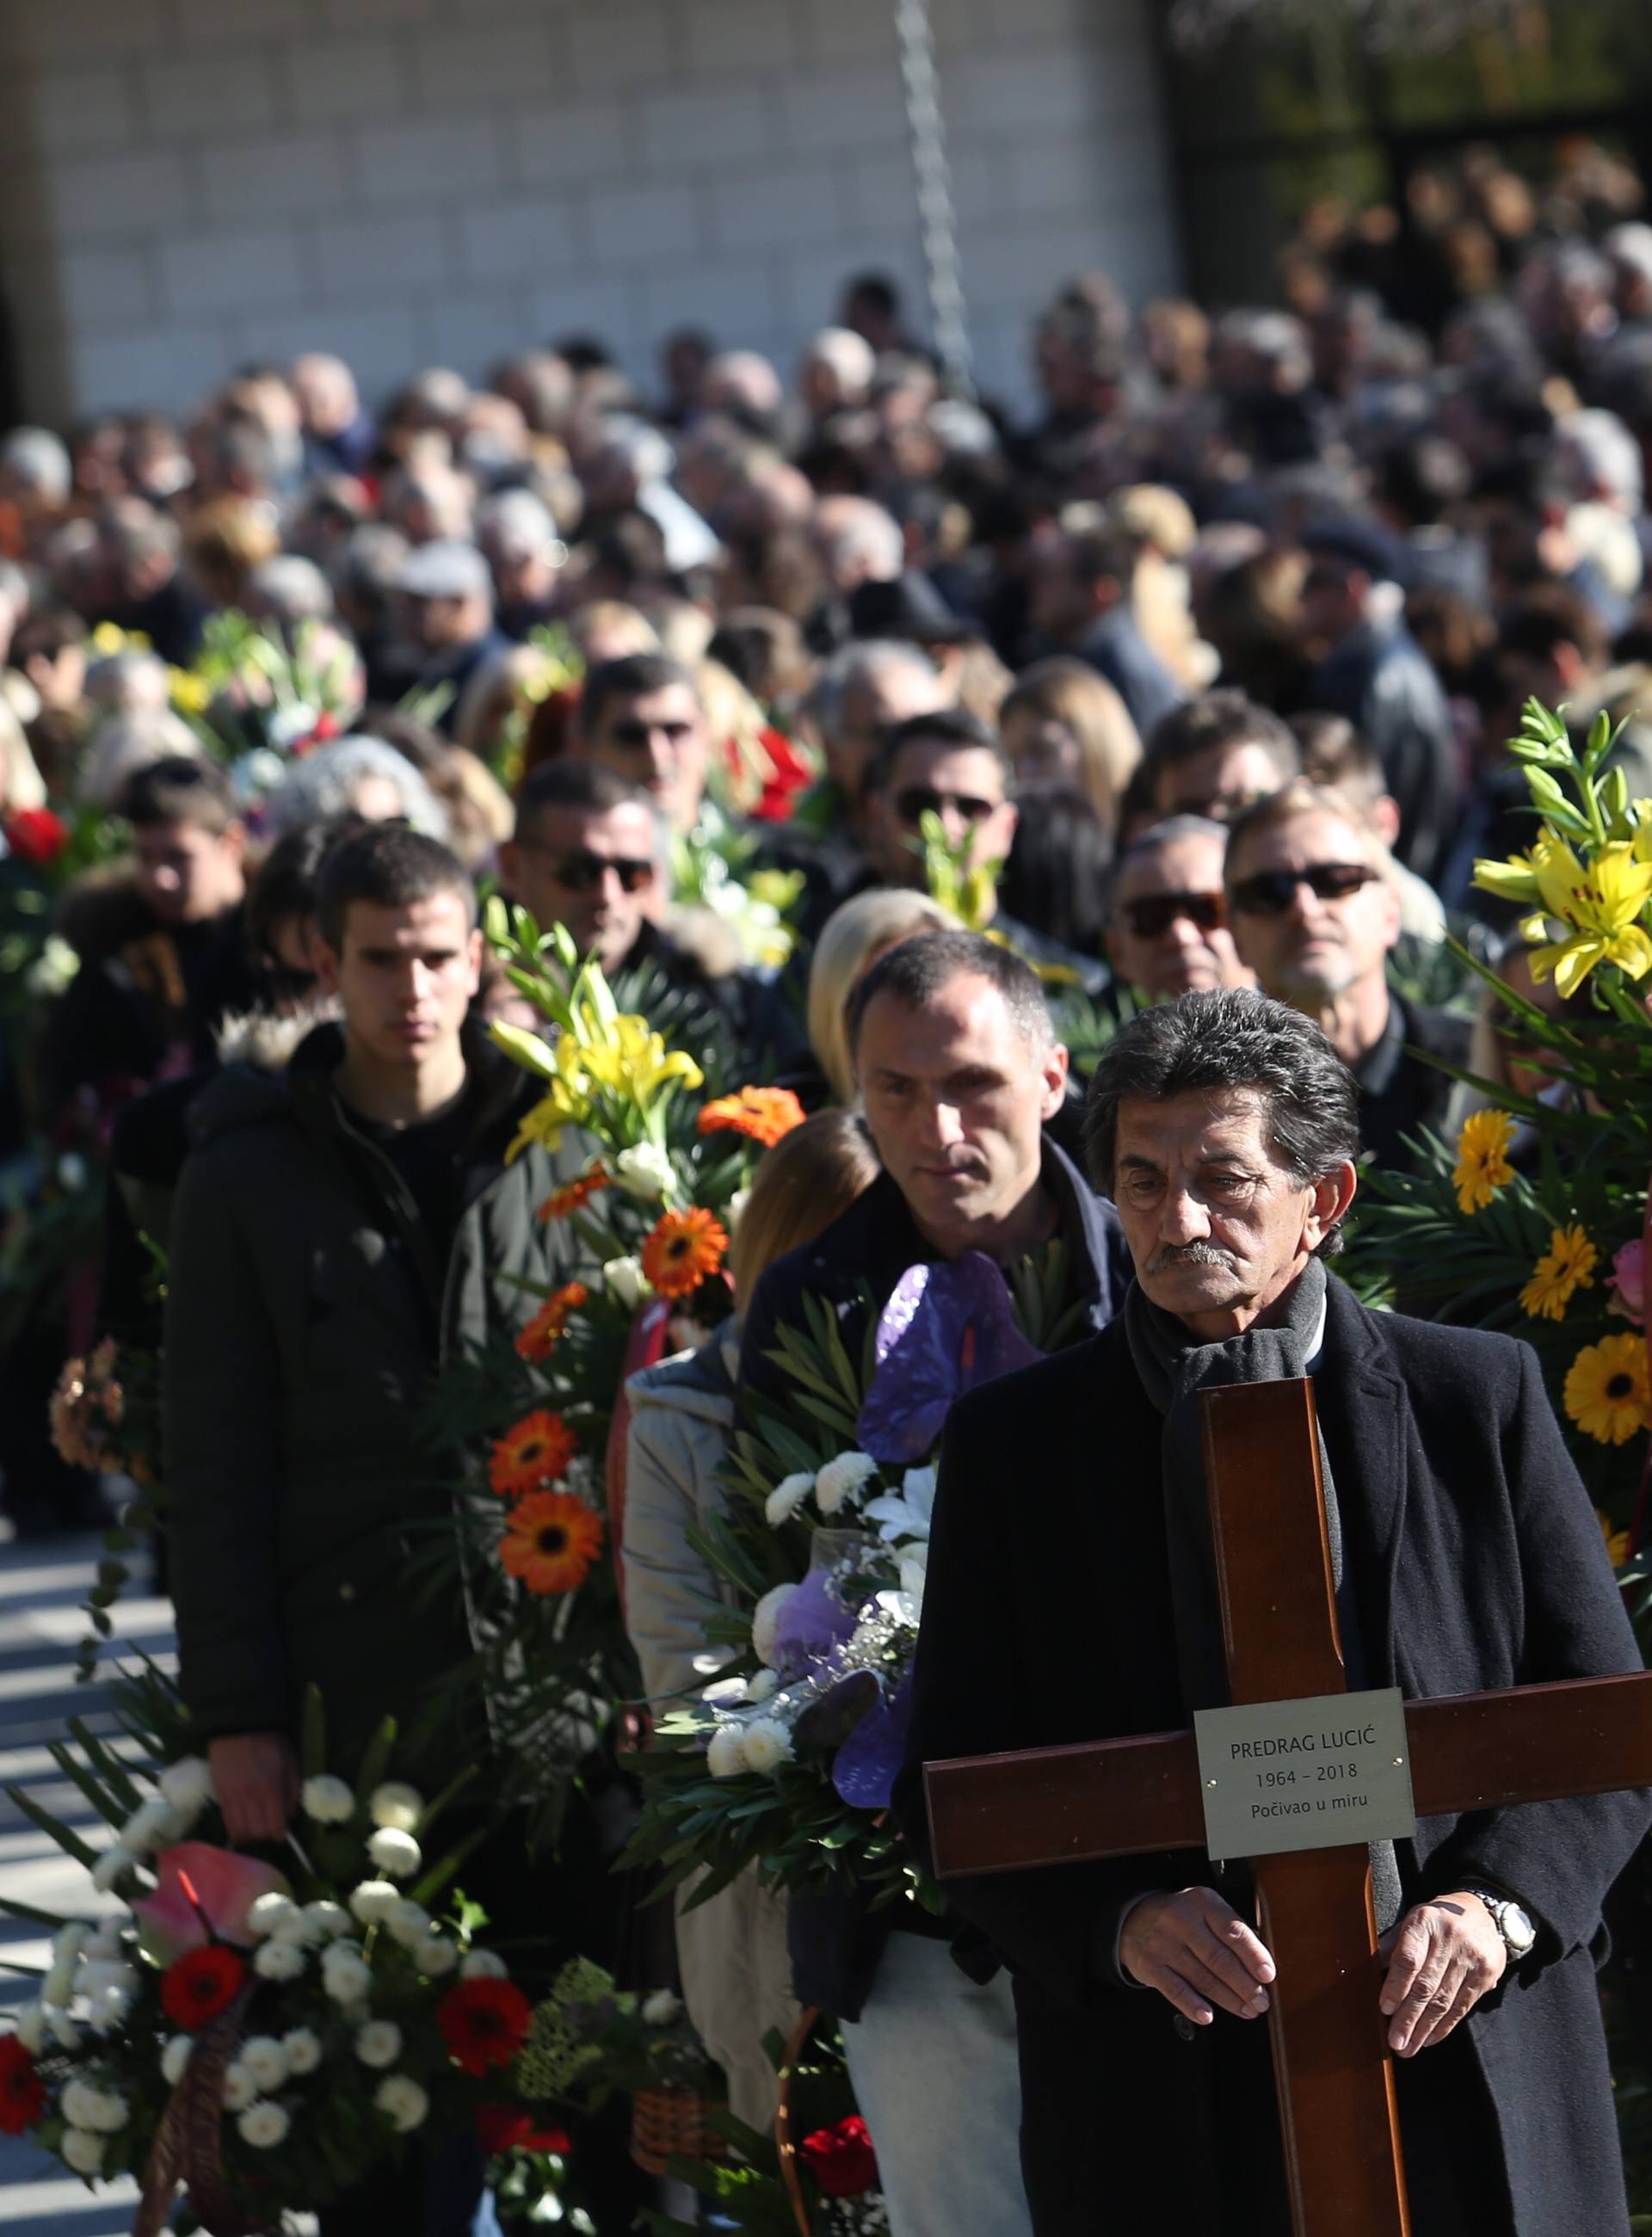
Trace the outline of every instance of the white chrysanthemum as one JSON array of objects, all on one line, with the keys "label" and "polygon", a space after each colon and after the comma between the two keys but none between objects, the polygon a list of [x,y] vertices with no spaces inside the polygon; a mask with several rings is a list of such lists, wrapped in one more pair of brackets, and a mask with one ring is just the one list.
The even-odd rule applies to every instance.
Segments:
[{"label": "white chrysanthemum", "polygon": [[343,1824],[354,1814],[355,1804],[353,1790],[343,1779],[332,1775],[324,1774],[305,1780],[301,1791],[301,1803],[304,1812],[314,1822],[321,1824]]},{"label": "white chrysanthemum", "polygon": [[327,1996],[333,2001],[343,2006],[352,2006],[364,2000],[369,1993],[372,1982],[371,1970],[360,1955],[343,1952],[343,1945],[335,1943],[327,1955],[335,1962],[324,1965],[324,1986]]},{"label": "white chrysanthemum", "polygon": [[[311,1916],[309,1908],[295,1906],[290,1917],[283,1918],[274,1929],[271,1939],[289,1943],[304,1951],[318,1946],[325,1937],[321,1923]],[[348,1930],[348,1914],[342,1914],[344,1924],[340,1930]]]},{"label": "white chrysanthemum", "polygon": [[116,2092],[99,2089],[78,2076],[65,2084],[59,2104],[64,2117],[74,2126],[102,2134],[114,2133],[126,2124],[130,2115],[127,2100]]},{"label": "white chrysanthemum", "polygon": [[290,2131],[289,2115],[279,2103],[261,2100],[241,2112],[237,2122],[238,2130],[242,2139],[249,2147],[263,2149],[274,2148],[284,2141]]},{"label": "white chrysanthemum", "polygon": [[377,1879],[361,1882],[352,1892],[348,1899],[349,1908],[354,1917],[363,1924],[379,1924],[387,1920],[402,1898],[397,1887],[387,1879]]},{"label": "white chrysanthemum", "polygon": [[422,1944],[426,1937],[433,1931],[433,1922],[425,1908],[411,1899],[402,1899],[388,1915],[384,1923],[388,1934],[402,1949],[412,1950]]},{"label": "white chrysanthemum", "polygon": [[868,1454],[856,1449],[836,1456],[817,1472],[815,1488],[816,1501],[822,1515],[832,1517],[846,1507],[857,1504],[868,1483],[878,1478],[878,1463]]},{"label": "white chrysanthemum", "polygon": [[93,1930],[88,1922],[72,1921],[61,1929],[54,1937],[52,1961],[42,1985],[41,2001],[47,2005],[66,2009],[73,1996],[83,1953]]},{"label": "white chrysanthemum", "polygon": [[122,1827],[117,1839],[120,1844],[139,1858],[176,1839],[184,1828],[181,1818],[163,1794],[155,1794],[142,1802]]},{"label": "white chrysanthemum", "polygon": [[238,2060],[228,2065],[224,2074],[221,2088],[221,2102],[229,2111],[238,2113],[245,2110],[256,2101],[260,2094],[256,2079],[244,2063]]},{"label": "white chrysanthemum", "polygon": [[59,2047],[72,2053],[81,2049],[83,2037],[80,2030],[65,2010],[48,2005],[45,2011],[47,2025]]},{"label": "white chrysanthemum", "polygon": [[159,1789],[186,1831],[215,1795],[208,1760],[200,1756],[191,1756],[165,1767],[159,1775]]},{"label": "white chrysanthemum", "polygon": [[194,2039],[187,2034],[169,2039],[162,2053],[161,2066],[163,2077],[169,2085],[175,2085],[181,2078],[188,2065],[194,2049]]},{"label": "white chrysanthemum", "polygon": [[429,2102],[426,2091],[409,2076],[400,2075],[387,2076],[374,2094],[374,2105],[389,2117],[399,2134],[411,2134],[422,2125],[428,2113]]},{"label": "white chrysanthemum", "polygon": [[367,1842],[368,1857],[378,1870],[394,1881],[406,1881],[420,1871],[423,1860],[420,1845],[410,1834],[393,1826],[377,1829]]},{"label": "white chrysanthemum", "polygon": [[65,2130],[58,2148],[63,2162],[71,2171],[84,2175],[95,2175],[101,2171],[105,2148],[102,2136],[86,2129],[71,2127]]},{"label": "white chrysanthemum", "polygon": [[743,1736],[740,1727],[732,1722],[720,1726],[711,1737],[707,1752],[707,1766],[714,1778],[738,1777],[746,1768]]},{"label": "white chrysanthemum", "polygon": [[288,2062],[281,2041],[268,2035],[249,2037],[242,2045],[239,2060],[254,2076],[261,2093],[270,2094],[279,2089],[288,2078]]},{"label": "white chrysanthemum", "polygon": [[459,1969],[462,1979],[470,1980],[486,1978],[500,1979],[508,1977],[508,1969],[504,1960],[493,1950],[478,1947],[466,1952],[461,1961]]},{"label": "white chrysanthemum", "polygon": [[676,1183],[671,1158],[664,1151],[651,1142],[644,1142],[619,1152],[611,1161],[612,1179],[624,1192],[643,1202],[659,1202],[670,1195]]},{"label": "white chrysanthemum", "polygon": [[651,1293],[651,1287],[644,1273],[640,1258],[633,1255],[625,1255],[604,1263],[602,1272],[604,1287],[621,1306],[631,1310]]},{"label": "white chrysanthemum", "polygon": [[410,1952],[417,1969],[426,1978],[439,1978],[455,1970],[459,1960],[459,1953],[455,1943],[439,1934],[433,1933]]},{"label": "white chrysanthemum", "polygon": [[38,2055],[44,2047],[48,2032],[45,2008],[40,2002],[35,2001],[23,2005],[15,2015],[13,2032],[23,2049],[33,2056]]},{"label": "white chrysanthemum", "polygon": [[281,2047],[287,2060],[289,2074],[296,2078],[315,2072],[322,2062],[322,2046],[319,2036],[311,2029],[301,2027],[288,2031],[281,2039]]},{"label": "white chrysanthemum", "polygon": [[766,1665],[773,1666],[776,1651],[777,1625],[782,1612],[798,1588],[796,1584],[781,1584],[773,1587],[760,1599],[753,1613],[752,1624],[752,1643],[759,1660]]},{"label": "white chrysanthemum", "polygon": [[104,1963],[123,1959],[126,1945],[126,1934],[132,1923],[129,1914],[107,1917],[98,1923],[84,1944],[83,1955],[88,1963]]},{"label": "white chrysanthemum", "polygon": [[263,1938],[275,1934],[302,1916],[298,1907],[286,1892],[270,1891],[259,1896],[249,1907],[246,1922],[248,1931],[256,1938]]},{"label": "white chrysanthemum", "polygon": [[758,1705],[770,1699],[778,1690],[780,1683],[778,1672],[766,1667],[753,1674],[742,1688],[740,1698],[746,1706]]},{"label": "white chrysanthemum", "polygon": [[644,2000],[640,2008],[640,2016],[645,2023],[651,2026],[668,2026],[677,2020],[683,2009],[681,2000],[671,1990],[662,1989],[652,1993]]},{"label": "white chrysanthemum", "polygon": [[93,1958],[89,1954],[92,1944],[88,1944],[88,1955],[82,1966],[77,1985],[80,1992],[90,1997],[112,1991],[133,1994],[139,1985],[139,1975],[135,1969],[119,1957]]},{"label": "white chrysanthemum", "polygon": [[808,1471],[798,1471],[786,1475],[769,1494],[765,1501],[765,1518],[770,1528],[778,1528],[796,1513],[815,1489],[816,1478]]},{"label": "white chrysanthemum", "polygon": [[100,2036],[109,2036],[124,2025],[129,2015],[133,2000],[133,1990],[118,1986],[108,1986],[89,1993],[86,2019],[92,2030]]},{"label": "white chrysanthemum", "polygon": [[301,1976],[306,1967],[306,1952],[302,1943],[284,1935],[269,1939],[259,1946],[253,1957],[254,1969],[260,1977],[280,1983],[290,1983]]},{"label": "white chrysanthemum", "polygon": [[750,1771],[763,1775],[771,1774],[782,1764],[792,1759],[793,1751],[790,1735],[781,1723],[771,1718],[757,1718],[745,1726],[743,1743],[745,1765]]},{"label": "white chrysanthemum", "polygon": [[100,1893],[111,1893],[135,1869],[138,1859],[118,1840],[99,1856],[90,1871],[91,1885]]},{"label": "white chrysanthemum", "polygon": [[393,2064],[402,2049],[402,2035],[400,2028],[388,2019],[371,2020],[358,2029],[354,2038],[355,2055],[361,2063],[373,2069],[383,2069]]},{"label": "white chrysanthemum", "polygon": [[388,1781],[375,1788],[369,1800],[369,1814],[375,1827],[413,1833],[425,1811],[425,1802],[417,1791],[406,1783]]},{"label": "white chrysanthemum", "polygon": [[341,1904],[327,1899],[311,1901],[303,1907],[306,1920],[312,1923],[320,1935],[330,1941],[348,1936],[352,1930],[349,1915]]}]

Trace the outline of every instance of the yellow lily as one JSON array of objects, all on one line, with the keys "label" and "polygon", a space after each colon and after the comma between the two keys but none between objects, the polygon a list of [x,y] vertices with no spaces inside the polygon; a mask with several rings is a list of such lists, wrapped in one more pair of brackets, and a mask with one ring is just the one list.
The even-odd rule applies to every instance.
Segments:
[{"label": "yellow lily", "polygon": [[1569,927],[1568,937],[1537,948],[1530,958],[1533,979],[1540,983],[1552,973],[1562,998],[1569,998],[1600,963],[1614,963],[1633,980],[1652,971],[1652,940],[1638,920],[1652,897],[1652,864],[1637,860],[1632,842],[1613,841],[1598,849],[1585,866],[1565,843],[1546,832],[1533,850],[1532,865],[1543,911]]},{"label": "yellow lily", "polygon": [[609,1035],[581,1050],[590,1083],[632,1102],[644,1112],[664,1090],[677,1081],[693,1090],[703,1084],[702,1070],[684,1051],[667,1050],[661,1036],[649,1027],[644,1019],[633,1013],[617,1016]]}]

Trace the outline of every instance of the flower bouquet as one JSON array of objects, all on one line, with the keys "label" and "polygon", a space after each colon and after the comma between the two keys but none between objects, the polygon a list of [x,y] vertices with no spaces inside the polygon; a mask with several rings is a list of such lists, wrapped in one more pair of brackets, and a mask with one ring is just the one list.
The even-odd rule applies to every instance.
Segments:
[{"label": "flower bouquet", "polygon": [[1554,1016],[1460,949],[1464,961],[1492,987],[1506,1016],[1500,1030],[1540,1085],[1535,1093],[1473,1078],[1487,1105],[1467,1117],[1454,1143],[1424,1138],[1415,1173],[1368,1171],[1346,1267],[1367,1297],[1457,1323],[1501,1328],[1530,1342],[1616,1561],[1627,1556],[1651,1423],[1642,1270],[1649,1171],[1652,1172],[1652,1027],[1644,987],[1652,967],[1652,802],[1629,802],[1622,771],[1604,769],[1614,736],[1602,716],[1577,754],[1559,717],[1530,701],[1510,750],[1525,767],[1539,826],[1531,849],[1506,861],[1477,863],[1478,885],[1530,910],[1522,925],[1535,983],[1552,982],[1569,1006]]},{"label": "flower bouquet", "polygon": [[453,1792],[430,1802],[389,1776],[395,1727],[386,1724],[352,1782],[327,1771],[321,1706],[313,1695],[305,1720],[301,1802],[279,1866],[229,1849],[206,1759],[192,1751],[188,1720],[167,1681],[151,1666],[116,1688],[120,1739],[106,1743],[76,1723],[53,1759],[109,1825],[114,1839],[100,1852],[17,1789],[12,1800],[89,1871],[89,1893],[109,1905],[96,1916],[66,1920],[5,1900],[0,1907],[52,1929],[52,1953],[37,1992],[0,2045],[0,2130],[28,2134],[87,2181],[126,2172],[142,2185],[138,2237],[162,2230],[181,2187],[197,2220],[218,2237],[268,2227],[284,2212],[322,2206],[400,2154],[410,2135],[468,2125],[491,2100],[522,2102],[512,2072],[532,2018],[530,2002],[476,1935],[480,1914],[451,1892],[464,1850],[433,1862],[431,1837]]},{"label": "flower bouquet", "polygon": [[100,1475],[128,1477],[135,1492],[103,1536],[103,1553],[85,1609],[91,1629],[77,1648],[77,1677],[85,1682],[95,1675],[101,1647],[113,1634],[112,1609],[132,1574],[126,1557],[135,1549],[140,1534],[156,1526],[164,1509],[164,1495],[155,1472],[162,1429],[160,1362],[154,1355],[106,1337],[84,1358],[70,1357],[61,1370],[49,1408],[52,1444],[67,1464]]},{"label": "flower bouquet", "polygon": [[483,1651],[457,1681],[484,1687],[505,1760],[512,1765],[542,1836],[553,1834],[574,1776],[593,1750],[620,1737],[615,1707],[639,1693],[635,1661],[624,1633],[610,1546],[606,1447],[624,1375],[664,1351],[698,1341],[730,1308],[724,1266],[732,1224],[757,1152],[803,1117],[788,1092],[753,1088],[697,1104],[705,1072],[685,1049],[671,1047],[642,1014],[620,1010],[598,965],[580,960],[562,927],[542,937],[529,916],[491,909],[487,932],[514,982],[555,1028],[553,1039],[503,1024],[492,1028],[498,1046],[544,1083],[545,1094],[525,1119],[512,1152],[533,1140],[559,1151],[570,1129],[585,1153],[578,1171],[539,1208],[542,1219],[569,1225],[578,1277],[532,1292],[539,1303],[515,1338],[448,1366],[436,1397],[437,1432],[457,1449],[484,1450],[458,1489],[459,1528],[433,1541],[433,1590],[452,1591],[457,1557]]},{"label": "flower bouquet", "polygon": [[869,1334],[865,1358],[852,1362],[829,1304],[809,1300],[807,1329],[783,1329],[776,1357],[792,1385],[789,1402],[750,1401],[750,1425],[735,1438],[728,1517],[692,1540],[735,1601],[708,1617],[704,1638],[725,1666],[699,1698],[664,1714],[642,1767],[648,1805],[628,1857],[662,1867],[668,1887],[700,1873],[689,1904],[705,1900],[752,1864],[771,1885],[795,1887],[851,1881],[879,1904],[912,1897],[938,1910],[940,1898],[922,1881],[887,1813],[909,1720],[911,1666],[922,1610],[938,1441],[951,1402],[966,1389],[1035,1359],[1083,1331],[1082,1312],[1065,1302],[1066,1257],[1058,1244],[1019,1270],[1014,1290],[981,1254],[908,1270]]}]

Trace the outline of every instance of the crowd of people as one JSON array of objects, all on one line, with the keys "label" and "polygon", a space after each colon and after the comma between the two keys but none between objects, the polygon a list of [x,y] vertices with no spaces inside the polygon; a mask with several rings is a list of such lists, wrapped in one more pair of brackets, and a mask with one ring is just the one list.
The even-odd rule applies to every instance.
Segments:
[{"label": "crowd of people", "polygon": [[[278,1839],[296,1793],[294,1691],[311,1677],[371,1722],[466,1652],[462,1611],[408,1602],[407,1486],[438,1498],[413,1402],[445,1356],[532,1310],[527,1285],[578,1273],[572,1234],[533,1211],[579,1170],[576,1151],[512,1142],[533,1087],[486,1039],[522,1003],[479,931],[479,888],[563,927],[666,1033],[691,1016],[741,1080],[790,1086],[814,1116],[763,1163],[733,1259],[735,1316],[712,1343],[631,1382],[626,1612],[651,1697],[694,1683],[695,1610],[711,1589],[691,1545],[744,1398],[773,1389],[776,1337],[821,1296],[858,1332],[913,1264],[1065,1241],[1084,1330],[1117,1330],[1160,1234],[1115,1188],[1115,1113],[1080,1124],[1087,1076],[1161,1013],[1210,1020],[1225,1072],[1166,1046],[1138,1101],[1243,1091],[1306,1066],[1330,1165],[1403,1167],[1470,1094],[1451,1071],[1502,1078],[1518,1058],[1444,947],[1448,927],[1536,999],[1514,910],[1473,887],[1473,862],[1524,844],[1525,781],[1504,749],[1527,698],[1615,722],[1629,795],[1652,794],[1652,594],[1642,479],[1652,419],[1652,228],[1621,208],[1566,219],[1478,157],[1437,182],[1462,253],[1420,309],[1413,267],[1372,254],[1372,228],[1317,214],[1282,266],[1285,308],[1130,307],[1099,274],[1065,285],[1035,322],[1036,419],[948,394],[889,281],[862,274],[792,373],[693,331],[670,337],[651,397],[585,338],[512,358],[483,386],[432,367],[379,403],[332,357],[248,366],[180,421],[151,412],[0,436],[0,908],[50,928],[5,1020],[0,1113],[20,1283],[47,1204],[102,1181],[101,1218],[7,1323],[4,1513],[23,1532],[90,1518],[97,1490],[48,1449],[45,1402],[60,1357],[106,1332],[165,1349],[168,1535],[182,1675],[233,1835]],[[955,1916],[795,1899],[789,1928],[747,1888],[680,1920],[683,1984],[744,2107],[763,2112],[763,2029],[811,2003],[840,2018],[897,2237],[1006,2237],[1089,2227],[1060,2105],[1047,2106],[1029,2210],[1017,2155],[1017,2027],[1061,1968],[1028,1905],[965,1896]],[[969,1726],[968,1499],[944,1550],[948,1629],[920,1669],[920,1718],[946,1752],[1028,1742],[995,1708]],[[1185,1929],[1144,1906],[1096,1962],[1100,1976],[1152,1982],[1192,2024],[1211,2012],[1163,1984]],[[1487,1881],[1543,1905],[1517,1845],[1489,1864],[1467,1839],[1404,1885],[1407,1906]],[[557,1870],[600,1939],[612,1831],[593,1816]],[[1347,1207],[1315,1198],[1313,1238],[1274,1237],[1268,1278],[1296,1280]],[[341,2207],[336,2228],[413,2227],[439,2152],[411,2161],[400,2222]],[[1145,1711],[1122,1679],[1124,1731],[1177,1722],[1173,1666]],[[1561,1676],[1627,1651],[1602,1612]],[[1241,2016],[1265,2004],[1265,1950],[1238,1990],[1203,1992]],[[981,1449],[1016,1468],[1020,1427],[981,1412]],[[1602,1834],[1598,1877],[1639,1833],[1627,1805]],[[1046,2017],[1035,2056],[1072,2062],[1071,2024]],[[1267,1071],[1232,998],[1263,996]],[[1586,2226],[1616,2227],[1597,2158]],[[452,1730],[433,1739],[437,1775],[477,1743]],[[1172,1283],[1151,1303],[1217,1340]],[[1452,2140],[1419,2127],[1419,2167],[1450,2161]],[[1482,1931],[1463,2014],[1495,1973]],[[1017,1985],[980,1959],[981,1937],[1012,1953]],[[615,2170],[606,2237],[635,2203]]]}]

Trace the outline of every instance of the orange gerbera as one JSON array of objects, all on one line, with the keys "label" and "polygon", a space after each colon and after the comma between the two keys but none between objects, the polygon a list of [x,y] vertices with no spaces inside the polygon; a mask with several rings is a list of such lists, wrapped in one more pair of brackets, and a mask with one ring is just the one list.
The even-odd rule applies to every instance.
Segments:
[{"label": "orange gerbera", "polygon": [[545,1596],[571,1591],[585,1580],[602,1548],[604,1535],[603,1521],[584,1501],[566,1492],[541,1489],[522,1498],[511,1508],[506,1530],[499,1547],[499,1561],[507,1573],[519,1579],[529,1592]]},{"label": "orange gerbera", "polygon": [[644,1274],[658,1296],[669,1298],[684,1298],[720,1269],[730,1241],[727,1232],[715,1215],[704,1208],[694,1207],[682,1213],[669,1211],[663,1215],[643,1244],[641,1257]]},{"label": "orange gerbera", "polygon": [[577,1448],[577,1440],[558,1413],[541,1408],[525,1417],[492,1446],[489,1472],[492,1488],[505,1498],[517,1499],[563,1475]]},{"label": "orange gerbera", "polygon": [[805,1113],[797,1096],[790,1090],[746,1086],[735,1093],[706,1103],[698,1114],[697,1131],[703,1135],[725,1131],[745,1136],[768,1147],[803,1122]]},{"label": "orange gerbera", "polygon": [[548,1357],[565,1330],[570,1316],[586,1303],[590,1294],[585,1283],[571,1281],[545,1299],[530,1322],[521,1330],[515,1341],[515,1349],[523,1358],[537,1363]]},{"label": "orange gerbera", "polygon": [[538,1208],[539,1218],[549,1222],[562,1218],[582,1208],[594,1195],[610,1184],[611,1176],[600,1163],[595,1163],[573,1181],[554,1191]]}]

